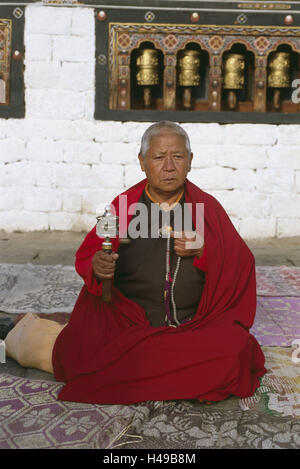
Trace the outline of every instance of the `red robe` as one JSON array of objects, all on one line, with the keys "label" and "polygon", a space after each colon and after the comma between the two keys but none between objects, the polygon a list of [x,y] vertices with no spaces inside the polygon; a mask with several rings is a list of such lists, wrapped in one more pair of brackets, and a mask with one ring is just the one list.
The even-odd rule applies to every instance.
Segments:
[{"label": "red robe", "polygon": [[[187,180],[185,188],[185,202],[204,203],[205,252],[199,260],[196,256],[193,265],[206,270],[206,281],[197,311],[192,320],[176,328],[165,326],[157,328],[151,327],[144,311],[140,306],[122,295],[120,291],[114,288],[111,303],[104,302],[101,297],[102,286],[98,282],[92,270],[92,259],[96,251],[101,249],[102,239],[96,236],[96,226],[89,232],[77,252],[75,266],[85,283],[80,293],[68,324],[59,335],[54,346],[52,359],[55,379],[66,383],[58,395],[61,400],[103,404],[127,404],[151,400],[195,399],[221,400],[231,395],[242,397],[251,396],[259,385],[259,378],[265,374],[263,353],[255,337],[248,332],[254,321],[256,306],[256,286],[254,257],[235,229],[223,208],[215,199]],[[147,181],[143,180],[124,193],[127,197],[128,205],[138,202]],[[113,241],[114,251],[118,249],[119,241],[116,237]],[[118,196],[113,202],[118,213]]]}]

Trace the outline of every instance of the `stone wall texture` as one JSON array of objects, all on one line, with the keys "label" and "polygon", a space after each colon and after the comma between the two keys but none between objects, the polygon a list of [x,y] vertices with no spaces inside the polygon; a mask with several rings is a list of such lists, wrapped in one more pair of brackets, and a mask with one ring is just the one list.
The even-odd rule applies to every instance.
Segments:
[{"label": "stone wall texture", "polygon": [[[25,8],[25,92],[26,114],[24,119],[0,119],[0,229],[10,232],[15,231],[55,230],[88,231],[94,226],[97,209],[110,201],[115,195],[139,181],[144,175],[140,169],[137,156],[142,132],[152,123],[94,121],[94,102],[95,32],[93,7],[60,7],[32,4]],[[190,136],[194,157],[189,179],[219,200],[242,236],[246,238],[283,237],[300,235],[300,126],[296,125],[185,123],[184,127]]]}]

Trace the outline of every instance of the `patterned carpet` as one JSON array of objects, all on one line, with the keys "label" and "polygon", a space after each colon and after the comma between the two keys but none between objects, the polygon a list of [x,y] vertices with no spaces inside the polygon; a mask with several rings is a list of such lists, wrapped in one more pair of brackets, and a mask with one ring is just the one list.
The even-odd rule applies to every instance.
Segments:
[{"label": "patterned carpet", "polygon": [[257,266],[256,269],[257,291],[257,295],[262,296],[271,296],[281,297],[300,296],[300,267],[274,266],[275,267]]},{"label": "patterned carpet", "polygon": [[84,282],[75,271],[74,267],[57,265],[53,266],[37,266],[30,264],[23,265],[17,264],[0,264],[0,310],[6,311],[12,313],[34,312],[39,313],[68,312],[72,311],[79,292]]},{"label": "patterned carpet", "polygon": [[257,308],[255,321],[253,326],[251,332],[257,339],[261,345],[278,346],[291,346],[294,340],[300,340],[300,297],[263,297],[259,296],[257,299]]},{"label": "patterned carpet", "polygon": [[[39,313],[66,312],[71,312],[79,292],[83,284],[82,280],[75,271],[74,267],[57,265],[53,266],[36,265],[28,264],[23,265],[17,264],[0,264],[0,309],[12,313],[21,313],[29,311]],[[256,268],[257,278],[257,295],[267,297],[300,297],[300,267],[266,267],[260,266]]]},{"label": "patterned carpet", "polygon": [[61,384],[53,382],[31,380],[4,374],[0,375],[0,449],[27,448],[43,448],[140,449],[258,448],[300,448],[300,385],[299,368],[293,366],[289,349],[264,347],[269,373],[262,378],[261,386],[251,398],[244,399],[232,398],[209,406],[191,400],[151,401],[128,406],[122,405],[96,405],[56,401]]},{"label": "patterned carpet", "polygon": [[7,449],[20,448],[24,449],[35,448],[77,448],[86,449],[107,448],[113,445],[114,439],[118,438],[133,418],[133,410],[126,406],[104,406],[57,401],[57,396],[62,384],[39,380],[31,380],[2,373],[0,377],[0,449]]},{"label": "patterned carpet", "polygon": [[[53,381],[53,377],[44,373],[44,377],[36,370],[38,379],[30,379],[22,374],[22,367],[13,363],[0,365],[0,449],[11,448],[33,448],[172,449],[223,448],[299,448],[300,440],[300,267],[257,267],[257,287],[258,297],[256,321],[251,331],[263,346],[268,372],[261,380],[261,386],[251,398],[239,399],[234,397],[209,406],[191,400],[165,401],[150,401],[129,406],[113,405],[93,405],[57,401],[57,396],[62,384]],[[0,269],[0,310],[15,314],[19,320],[28,311],[40,313],[42,317],[47,317],[62,323],[67,322],[83,283],[72,267],[60,266],[41,266],[1,264]]]},{"label": "patterned carpet", "polygon": [[[288,297],[284,298],[280,297],[258,297],[257,302],[257,307],[255,323],[251,329],[251,333],[255,336],[261,345],[270,346],[291,346],[294,340],[300,340],[300,297]],[[70,318],[70,314],[57,312],[49,314],[43,313],[38,314],[41,318],[51,319],[65,325]],[[18,321],[24,316],[24,312],[16,315]]]},{"label": "patterned carpet", "polygon": [[[11,264],[0,264],[0,310],[12,313],[20,313],[32,312],[45,314],[62,313],[68,313],[72,311],[78,295],[83,284],[82,280],[71,266],[42,266]],[[293,340],[300,339],[300,267],[256,267],[257,275],[257,291],[258,295],[256,319],[251,331],[262,345],[290,346]],[[64,314],[51,317],[63,323],[67,322],[68,314]]]}]

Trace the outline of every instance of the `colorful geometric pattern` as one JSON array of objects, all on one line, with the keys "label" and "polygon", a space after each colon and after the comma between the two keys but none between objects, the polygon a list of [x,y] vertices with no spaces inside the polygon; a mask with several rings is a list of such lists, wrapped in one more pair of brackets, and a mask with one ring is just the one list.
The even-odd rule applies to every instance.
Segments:
[{"label": "colorful geometric pattern", "polygon": [[17,448],[75,448],[105,448],[110,446],[120,435],[131,421],[133,412],[129,407],[120,405],[106,406],[57,401],[57,397],[62,384],[54,382],[33,380],[2,374],[0,378],[0,449]]},{"label": "colorful geometric pattern", "polygon": [[209,46],[214,50],[219,50],[222,46],[224,42],[223,38],[220,36],[212,36],[209,40]]},{"label": "colorful geometric pattern", "polygon": [[270,42],[269,41],[266,37],[262,36],[261,36],[257,38],[254,43],[255,43],[256,48],[261,51],[262,51],[266,50],[269,46]]},{"label": "colorful geometric pattern", "polygon": [[246,23],[248,19],[246,15],[245,14],[241,14],[237,16],[236,22],[239,24],[244,24]]},{"label": "colorful geometric pattern", "polygon": [[131,39],[130,35],[124,33],[118,36],[118,44],[122,49],[126,49],[130,47],[131,43]]},{"label": "colorful geometric pattern", "polygon": [[148,22],[152,22],[155,18],[155,14],[151,11],[147,11],[144,16],[144,19]]},{"label": "colorful geometric pattern", "polygon": [[173,34],[169,34],[163,39],[163,43],[166,48],[172,50],[170,49],[174,49],[177,46],[178,42],[178,41],[177,37]]}]

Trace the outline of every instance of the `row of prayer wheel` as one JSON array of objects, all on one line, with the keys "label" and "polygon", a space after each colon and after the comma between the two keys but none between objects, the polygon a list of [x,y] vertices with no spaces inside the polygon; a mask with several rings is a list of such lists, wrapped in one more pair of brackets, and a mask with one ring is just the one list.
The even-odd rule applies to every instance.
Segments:
[{"label": "row of prayer wheel", "polygon": [[[201,78],[200,73],[201,59],[200,52],[195,50],[184,50],[179,52],[178,61],[178,85],[184,87],[183,104],[183,108],[191,108],[191,88],[200,85]],[[244,88],[245,82],[245,55],[238,53],[230,53],[225,56],[223,63],[223,79],[222,88],[228,90],[228,105],[230,109],[236,108],[236,91]],[[136,76],[137,84],[144,87],[144,103],[145,107],[149,107],[151,103],[151,87],[159,84],[159,60],[158,51],[154,49],[145,49],[140,52],[136,62],[137,67]],[[290,69],[291,63],[290,54],[286,52],[274,52],[270,55],[268,75],[268,88],[275,88],[274,101],[274,106],[278,108],[278,94],[281,88],[286,88],[290,87]]]}]

